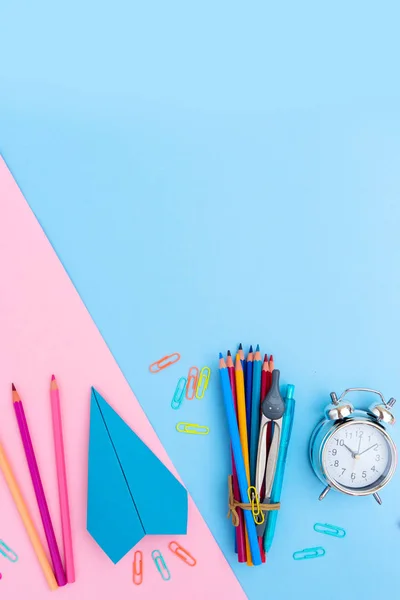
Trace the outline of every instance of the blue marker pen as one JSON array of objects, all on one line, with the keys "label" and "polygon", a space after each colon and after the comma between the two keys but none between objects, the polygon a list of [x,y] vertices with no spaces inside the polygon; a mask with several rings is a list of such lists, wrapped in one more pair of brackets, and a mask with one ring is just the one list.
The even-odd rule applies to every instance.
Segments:
[{"label": "blue marker pen", "polygon": [[[282,427],[281,441],[276,469],[275,478],[272,490],[271,499],[271,503],[276,503],[280,501],[287,455],[291,434],[294,416],[295,404],[294,396],[295,385],[288,385],[285,400],[285,410]],[[274,536],[278,511],[274,510],[268,514],[267,524],[264,539],[264,550],[268,553],[271,547]]]}]

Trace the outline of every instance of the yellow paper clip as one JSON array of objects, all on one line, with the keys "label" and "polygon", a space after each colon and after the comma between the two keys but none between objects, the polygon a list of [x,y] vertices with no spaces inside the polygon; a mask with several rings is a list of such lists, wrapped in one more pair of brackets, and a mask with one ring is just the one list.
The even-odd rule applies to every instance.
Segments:
[{"label": "yellow paper clip", "polygon": [[192,366],[189,370],[188,374],[186,390],[186,399],[191,400],[195,398],[197,386],[199,375],[199,370],[196,366]]},{"label": "yellow paper clip", "polygon": [[159,550],[154,550],[151,555],[156,567],[164,581],[167,581],[171,579],[171,576],[163,556]]},{"label": "yellow paper clip", "polygon": [[254,486],[250,486],[247,491],[248,495],[249,502],[251,503],[251,510],[253,517],[254,521],[258,526],[264,523],[265,519],[264,515],[260,508],[260,503],[259,496],[255,487]]},{"label": "yellow paper clip", "polygon": [[193,434],[200,435],[207,435],[209,432],[209,428],[206,426],[184,422],[179,422],[176,426],[176,430],[181,433]]},{"label": "yellow paper clip", "polygon": [[142,551],[135,551],[134,555],[133,568],[133,583],[136,585],[141,585],[143,581],[143,556]]},{"label": "yellow paper clip", "polygon": [[196,391],[196,397],[197,399],[201,399],[203,398],[208,387],[209,382],[211,373],[211,369],[206,366],[201,369],[198,380]]},{"label": "yellow paper clip", "polygon": [[180,360],[180,354],[178,353],[173,353],[173,354],[165,356],[157,361],[151,364],[149,368],[150,372],[153,373],[157,373],[166,368],[174,364]]},{"label": "yellow paper clip", "polygon": [[179,558],[184,561],[187,565],[192,567],[196,565],[197,561],[196,560],[186,549],[179,545],[176,541],[172,541],[168,546],[169,549]]}]

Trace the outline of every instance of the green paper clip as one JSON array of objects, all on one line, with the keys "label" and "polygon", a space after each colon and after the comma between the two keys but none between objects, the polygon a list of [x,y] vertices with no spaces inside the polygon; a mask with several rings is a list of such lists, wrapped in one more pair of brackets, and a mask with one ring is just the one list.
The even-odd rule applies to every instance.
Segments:
[{"label": "green paper clip", "polygon": [[159,550],[154,550],[151,555],[156,567],[164,581],[167,581],[171,579],[171,576],[167,566],[163,557],[163,556]]},{"label": "green paper clip", "polygon": [[196,392],[196,398],[199,399],[203,399],[208,386],[211,374],[211,369],[206,366],[201,369],[199,376]]},{"label": "green paper clip", "polygon": [[293,553],[293,559],[296,560],[315,559],[313,558],[321,557],[325,555],[325,550],[321,547],[314,547],[312,548],[307,548],[300,551],[297,551]]},{"label": "green paper clip", "polygon": [[0,554],[1,554],[7,559],[12,562],[17,562],[18,558],[17,554],[2,540],[0,540]]},{"label": "green paper clip", "polygon": [[181,377],[178,382],[171,402],[171,407],[176,410],[179,409],[183,402],[185,395],[185,391],[187,380],[185,377]]},{"label": "green paper clip", "polygon": [[191,434],[198,435],[207,435],[209,432],[209,428],[206,426],[201,425],[197,424],[188,423],[184,422],[181,422],[176,424],[176,430],[181,433]]},{"label": "green paper clip", "polygon": [[328,535],[339,538],[344,538],[346,534],[346,531],[342,528],[333,525],[327,524],[316,523],[313,528],[316,532]]}]

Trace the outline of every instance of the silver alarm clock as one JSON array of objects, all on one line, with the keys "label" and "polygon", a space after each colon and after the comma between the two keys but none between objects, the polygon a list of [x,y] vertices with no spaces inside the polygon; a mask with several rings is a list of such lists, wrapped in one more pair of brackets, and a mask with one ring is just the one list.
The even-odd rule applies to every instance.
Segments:
[{"label": "silver alarm clock", "polygon": [[[332,402],[326,409],[324,418],[314,429],[310,442],[310,458],[313,469],[325,487],[319,498],[323,499],[331,489],[353,496],[363,496],[372,494],[378,503],[383,503],[378,493],[392,478],[397,466],[397,453],[395,444],[386,430],[386,426],[394,424],[395,420],[391,410],[396,401],[393,397],[387,403],[382,394],[375,390],[367,388],[349,388],[338,398],[334,392],[330,394]],[[353,405],[343,400],[351,392],[367,392],[380,396],[380,401],[373,405],[367,410],[355,410]]]}]

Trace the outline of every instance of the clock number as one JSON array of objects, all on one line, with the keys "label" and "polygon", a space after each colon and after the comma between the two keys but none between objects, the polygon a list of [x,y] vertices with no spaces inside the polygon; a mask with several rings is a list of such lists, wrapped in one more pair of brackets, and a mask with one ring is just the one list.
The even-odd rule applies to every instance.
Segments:
[{"label": "clock number", "polygon": [[334,438],[337,444],[338,447],[338,445],[343,446],[344,444],[344,440],[342,439],[339,440],[338,438]]},{"label": "clock number", "polygon": [[337,452],[337,450],[335,449],[332,450],[332,455],[335,456],[336,456]]},{"label": "clock number", "polygon": [[347,432],[345,432],[346,438],[348,438],[352,439],[352,432],[345,431]]},{"label": "clock number", "polygon": [[356,437],[362,438],[364,434],[364,431],[362,430],[357,430],[356,435]]},{"label": "clock number", "polygon": [[354,473],[351,473],[351,479],[354,481],[356,477],[356,473],[352,472]]},{"label": "clock number", "polygon": [[363,471],[362,473],[362,477],[365,478],[367,477],[367,475],[366,471]]},{"label": "clock number", "polygon": [[379,462],[381,457],[380,456],[378,453],[375,457],[375,460]]},{"label": "clock number", "polygon": [[340,475],[343,475],[345,473],[346,469],[347,468],[342,468],[342,474]]},{"label": "clock number", "polygon": [[376,468],[374,464],[371,468],[372,471],[376,471]]},{"label": "clock number", "polygon": [[337,467],[339,466],[339,461],[337,460],[334,461],[334,466]]}]

